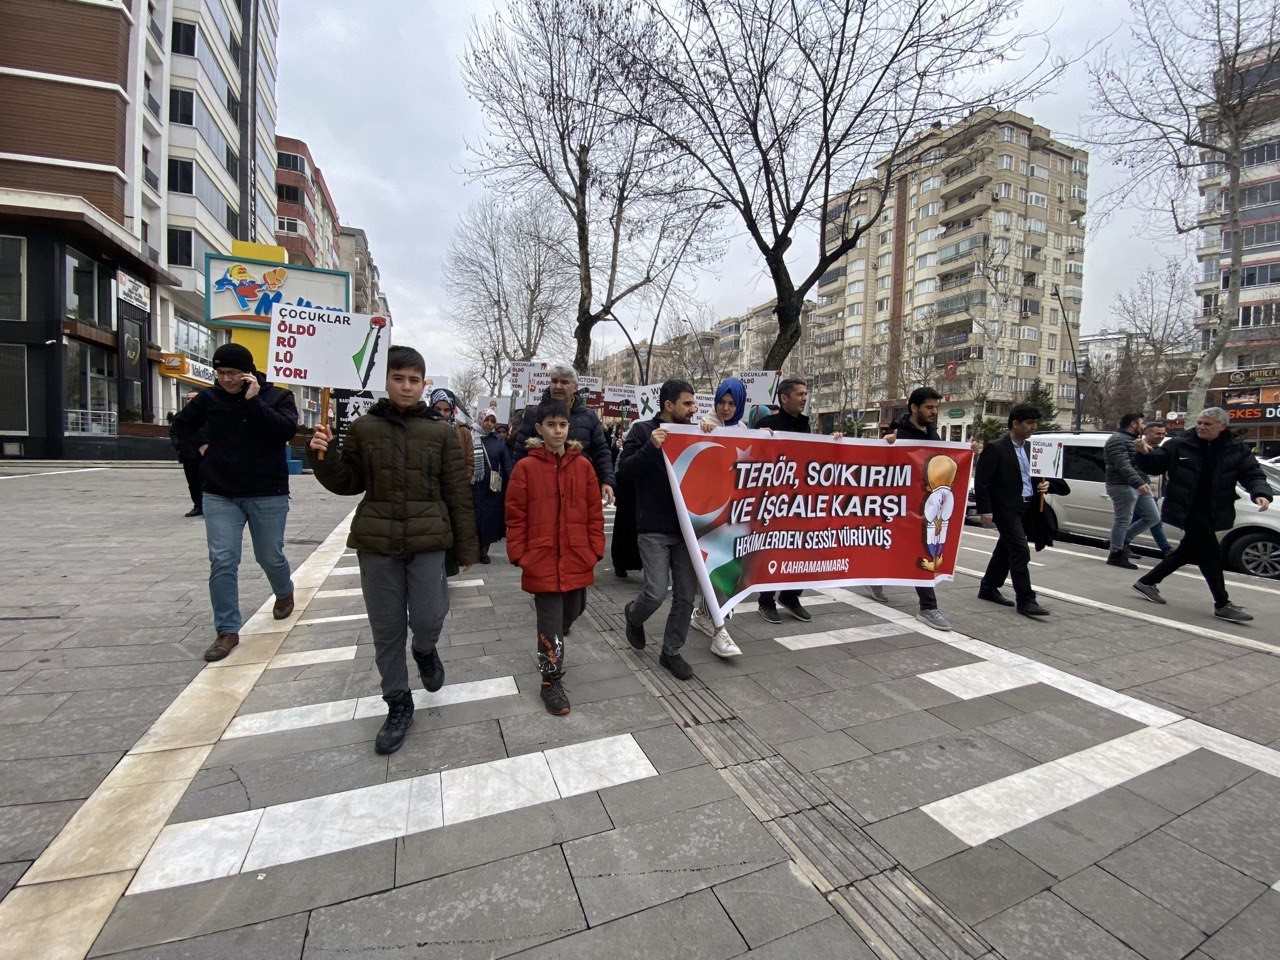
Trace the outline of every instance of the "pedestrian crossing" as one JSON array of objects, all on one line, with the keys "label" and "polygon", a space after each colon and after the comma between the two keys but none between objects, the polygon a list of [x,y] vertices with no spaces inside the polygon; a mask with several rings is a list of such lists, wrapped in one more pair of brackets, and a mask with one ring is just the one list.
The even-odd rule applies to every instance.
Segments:
[{"label": "pedestrian crossing", "polygon": [[334,853],[656,776],[658,772],[631,734],[623,734],[406,779],[200,820],[169,824],[161,832],[126,891],[127,896],[251,872]]}]

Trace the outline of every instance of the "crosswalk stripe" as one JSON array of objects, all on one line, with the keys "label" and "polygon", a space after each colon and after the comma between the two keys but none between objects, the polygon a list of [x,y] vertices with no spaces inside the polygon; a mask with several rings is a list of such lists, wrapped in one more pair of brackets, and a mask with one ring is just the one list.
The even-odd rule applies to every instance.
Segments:
[{"label": "crosswalk stripe", "polygon": [[357,651],[357,645],[302,651],[276,655],[267,665],[267,669],[275,669],[306,666],[325,663],[341,662],[354,659]]},{"label": "crosswalk stripe", "polygon": [[166,825],[136,873],[126,896],[229,876],[298,861],[656,776],[657,771],[631,734],[623,734],[533,753],[208,819]]}]

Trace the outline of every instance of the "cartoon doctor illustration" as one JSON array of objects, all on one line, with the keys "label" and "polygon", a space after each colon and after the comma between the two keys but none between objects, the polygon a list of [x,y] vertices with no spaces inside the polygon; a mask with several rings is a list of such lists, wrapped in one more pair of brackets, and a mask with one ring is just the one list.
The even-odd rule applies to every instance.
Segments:
[{"label": "cartoon doctor illustration", "polygon": [[954,506],[954,496],[951,489],[958,469],[955,461],[947,455],[934,455],[925,462],[925,481],[924,488],[928,493],[923,505],[922,512],[924,523],[924,544],[927,556],[917,559],[917,564],[921,569],[932,572],[936,570],[940,562],[945,545],[948,525]]}]

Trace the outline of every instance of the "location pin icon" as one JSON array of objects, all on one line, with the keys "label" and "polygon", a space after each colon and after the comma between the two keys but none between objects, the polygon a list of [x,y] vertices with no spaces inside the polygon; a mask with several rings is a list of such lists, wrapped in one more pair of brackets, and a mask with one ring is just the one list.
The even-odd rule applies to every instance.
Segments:
[{"label": "location pin icon", "polygon": [[768,571],[770,575],[774,574],[776,571],[778,566],[776,561],[772,560],[768,562]]}]

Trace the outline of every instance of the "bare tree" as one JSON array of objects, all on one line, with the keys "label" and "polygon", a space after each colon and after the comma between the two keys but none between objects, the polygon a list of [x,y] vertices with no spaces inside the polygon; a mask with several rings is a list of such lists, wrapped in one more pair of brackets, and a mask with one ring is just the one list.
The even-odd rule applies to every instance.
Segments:
[{"label": "bare tree", "polygon": [[[1094,93],[1091,139],[1127,171],[1125,178],[1106,196],[1112,207],[1121,198],[1148,198],[1152,209],[1169,216],[1171,229],[1183,234],[1199,227],[1226,228],[1230,249],[1225,277],[1226,303],[1217,311],[1216,330],[1200,357],[1188,388],[1188,423],[1200,415],[1217,360],[1238,320],[1243,240],[1241,229],[1241,173],[1244,151],[1252,130],[1262,121],[1275,118],[1278,73],[1277,42],[1280,37],[1280,10],[1272,0],[1130,0],[1132,48],[1118,51],[1108,50],[1090,70]],[[1207,208],[1196,214],[1199,180],[1210,173],[1225,178],[1225,184],[1210,193]]]},{"label": "bare tree", "polygon": [[1112,312],[1118,331],[1126,335],[1126,354],[1133,354],[1124,377],[1140,387],[1137,397],[1143,410],[1149,414],[1177,376],[1188,372],[1188,362],[1196,350],[1197,333],[1195,327],[1197,308],[1194,297],[1195,270],[1189,265],[1168,259],[1161,270],[1149,266],[1137,278],[1132,286],[1114,298]]},{"label": "bare tree", "polygon": [[455,373],[450,379],[450,388],[454,395],[460,408],[468,408],[474,404],[477,397],[485,387],[485,380],[481,370],[477,365],[472,364]]},{"label": "bare tree", "polygon": [[568,231],[549,213],[546,204],[531,200],[511,207],[490,196],[468,207],[455,229],[445,265],[445,286],[450,296],[450,313],[463,338],[458,352],[479,364],[479,371],[488,388],[495,391],[506,381],[512,361],[526,361],[541,355],[564,356],[572,342],[570,317],[576,294],[576,273],[564,255]]},{"label": "bare tree", "polygon": [[462,63],[467,90],[485,114],[488,129],[480,141],[469,146],[478,159],[473,172],[518,194],[550,190],[569,227],[571,260],[577,274],[574,366],[582,373],[588,369],[593,328],[628,301],[661,299],[663,288],[682,270],[718,253],[708,199],[692,188],[689,163],[645,124],[628,119],[623,102],[651,110],[652,90],[638,83],[623,98],[615,72],[600,56],[613,44],[644,45],[641,24],[625,0],[509,0],[503,12],[475,27]]},{"label": "bare tree", "polygon": [[[1056,67],[1005,85],[1000,97],[979,88],[974,78],[984,69],[1016,57],[1026,35],[1005,30],[1021,5],[1014,0],[747,0],[645,0],[650,19],[661,28],[660,40],[640,47],[614,47],[625,70],[660,88],[659,108],[633,102],[633,114],[642,117],[696,164],[704,185],[716,201],[733,207],[764,262],[777,294],[778,333],[763,363],[779,369],[799,338],[804,298],[877,220],[899,167],[916,159],[909,145],[929,122],[952,122],[984,104],[1014,101],[1055,73]],[[879,201],[871,216],[861,220],[837,202],[856,184],[879,181]],[[806,229],[819,233],[817,247],[797,277],[787,258]]]}]

